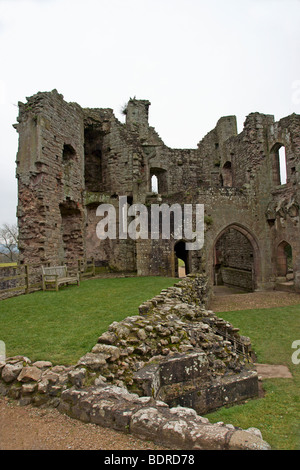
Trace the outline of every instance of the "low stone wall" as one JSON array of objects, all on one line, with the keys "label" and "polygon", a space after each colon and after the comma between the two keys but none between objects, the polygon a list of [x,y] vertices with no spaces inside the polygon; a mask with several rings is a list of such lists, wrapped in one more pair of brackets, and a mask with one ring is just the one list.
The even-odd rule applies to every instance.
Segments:
[{"label": "low stone wall", "polygon": [[19,401],[19,405],[52,406],[74,418],[133,434],[140,438],[149,439],[169,448],[184,449],[270,449],[269,445],[263,440],[259,430],[253,428],[245,431],[228,424],[212,424],[206,419],[197,414],[230,403],[236,402],[257,395],[257,374],[251,361],[251,347],[249,339],[240,336],[237,329],[203,307],[206,281],[202,276],[189,276],[171,288],[163,290],[161,294],[140,306],[140,314],[112,323],[107,332],[103,333],[93,349],[72,366],[54,366],[48,361],[32,362],[24,356],[16,356],[0,362],[0,394]]},{"label": "low stone wall", "polygon": [[224,284],[230,286],[240,287],[243,289],[251,291],[253,290],[253,285],[252,272],[235,268],[228,267],[224,267],[221,269],[221,273],[222,279]]},{"label": "low stone wall", "polygon": [[154,365],[146,366],[135,374],[135,381],[139,383],[146,396],[153,396],[158,399],[162,400],[171,406],[187,406],[193,408],[198,414],[205,414],[223,406],[243,401],[250,398],[258,396],[258,388],[257,375],[256,371],[247,370],[240,373],[213,378],[209,378],[207,372],[208,366],[206,356],[202,353],[195,352],[190,354],[177,354],[172,357]]},{"label": "low stone wall", "polygon": [[241,450],[245,449],[258,450],[269,450],[270,446],[263,440],[260,431],[255,428],[243,430],[232,425],[223,423],[211,424],[209,420],[198,415],[194,409],[183,407],[170,407],[164,402],[148,397],[140,397],[136,394],[130,393],[127,389],[107,384],[102,380],[96,378],[94,386],[86,386],[90,378],[85,368],[58,366],[54,366],[49,362],[39,361],[32,364],[28,358],[21,356],[15,356],[0,363],[1,378],[0,383],[0,394],[18,400],[20,405],[51,406],[56,407],[73,418],[132,434],[142,439],[150,440],[171,449],[180,449],[199,450],[203,449],[226,450]]},{"label": "low stone wall", "polygon": [[[190,403],[200,413],[206,413],[223,405],[244,400],[258,395],[258,379],[251,357],[251,346],[250,339],[239,335],[239,330],[229,323],[218,317],[211,311],[205,310],[206,277],[201,275],[190,275],[174,286],[163,290],[159,295],[139,306],[140,315],[130,316],[119,322],[113,322],[107,331],[101,335],[93,349],[79,360],[79,365],[97,373],[113,384],[123,387],[141,396],[148,395],[175,404]],[[244,382],[245,386],[233,387],[233,392],[227,394],[223,391],[229,388],[225,384],[229,380],[232,384]],[[167,381],[166,368],[172,368]],[[194,398],[201,395],[201,399]]]}]

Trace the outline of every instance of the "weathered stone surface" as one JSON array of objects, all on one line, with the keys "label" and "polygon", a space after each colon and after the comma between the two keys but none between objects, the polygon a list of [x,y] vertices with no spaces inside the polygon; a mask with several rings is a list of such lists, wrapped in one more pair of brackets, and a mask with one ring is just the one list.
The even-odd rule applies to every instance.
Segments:
[{"label": "weathered stone surface", "polygon": [[101,370],[106,364],[106,360],[110,357],[106,354],[104,354],[98,353],[100,354],[92,353],[88,353],[82,357],[78,362],[78,365],[85,366],[93,370]]},{"label": "weathered stone surface", "polygon": [[28,357],[20,355],[15,356],[6,358],[6,363],[13,364],[17,363],[18,362],[22,362],[25,366],[25,364],[27,365],[31,364],[31,360]]},{"label": "weathered stone surface", "polygon": [[28,366],[24,367],[18,377],[18,381],[21,382],[37,381],[41,378],[42,372],[38,367],[32,366]]},{"label": "weathered stone surface", "polygon": [[68,372],[68,379],[71,383],[71,384],[77,386],[75,387],[80,388],[83,386],[85,378],[86,378],[87,374],[86,369],[84,368],[79,368],[81,369],[76,369]]},{"label": "weathered stone surface", "polygon": [[32,366],[38,367],[40,369],[44,370],[53,366],[53,364],[49,361],[37,361],[33,363]]},{"label": "weathered stone surface", "polygon": [[42,380],[47,380],[51,385],[56,384],[59,380],[60,374],[58,373],[53,372],[53,369],[49,369],[51,370],[46,370],[42,375]]},{"label": "weathered stone surface", "polygon": [[200,424],[194,426],[190,429],[188,433],[187,440],[191,442],[191,447],[196,450],[221,450],[226,449],[227,445],[228,437],[231,432],[226,426],[221,426],[209,424]]},{"label": "weathered stone surface", "polygon": [[27,394],[31,394],[37,390],[37,383],[24,383],[22,386],[22,393]]},{"label": "weathered stone surface", "polygon": [[232,450],[270,450],[270,446],[266,442],[260,439],[255,433],[242,430],[237,430],[232,436],[229,442],[229,449]]},{"label": "weathered stone surface", "polygon": [[261,431],[257,428],[253,427],[249,427],[251,428],[246,429],[246,431],[251,433],[255,435],[259,438],[262,439],[262,435]]},{"label": "weathered stone surface", "polygon": [[206,355],[201,351],[197,352],[185,353],[178,354],[166,359],[160,363],[160,376],[161,386],[162,386],[174,383],[190,381],[200,377],[206,378],[207,374],[208,365],[208,361]]},{"label": "weathered stone surface", "polygon": [[101,353],[108,357],[106,358],[113,362],[117,360],[120,356],[120,350],[116,346],[104,344],[97,344],[92,348],[92,353],[98,354]]},{"label": "weathered stone surface", "polygon": [[49,380],[44,378],[40,380],[37,385],[38,391],[39,393],[46,394],[48,391],[49,384]]},{"label": "weathered stone surface", "polygon": [[108,331],[106,332],[104,332],[98,339],[98,343],[111,344],[112,344],[117,340],[117,336],[113,333]]},{"label": "weathered stone surface", "polygon": [[[163,275],[174,276],[178,274],[178,258],[185,260],[187,272],[208,272],[210,284],[225,283],[249,290],[276,287],[276,276],[293,283],[292,288],[299,291],[299,181],[300,115],[292,114],[275,123],[274,116],[260,113],[252,113],[247,116],[242,132],[237,134],[236,116],[221,117],[214,128],[202,138],[194,149],[172,149],[166,146],[148,120],[150,102],[146,100],[130,99],[127,106],[126,123],[122,124],[110,109],[84,109],[77,104],[66,102],[56,90],[29,97],[26,103],[19,103],[18,123],[14,126],[19,134],[17,169],[19,198],[18,213],[20,231],[21,261],[25,263],[58,263],[63,256],[67,263],[77,268],[78,259],[94,258],[99,266],[114,270],[136,272],[140,275]],[[118,210],[118,195],[129,195],[128,200],[144,204],[149,211],[153,204],[178,204],[182,210],[184,204],[203,204],[205,208],[205,240],[201,255],[198,250],[186,250],[184,240],[178,240],[174,247],[174,233],[167,239],[134,240],[130,238],[98,241],[96,231],[98,221],[95,208],[101,203],[109,203]],[[279,149],[285,147],[287,183],[283,185],[280,180]],[[292,274],[284,251],[286,245],[293,248]],[[147,314],[154,302],[141,304],[140,313]],[[158,192],[153,191],[151,181],[154,175],[158,181]],[[205,304],[210,296],[208,292],[206,299],[200,297]],[[51,235],[44,229],[51,226]],[[155,302],[161,301],[158,295]]]},{"label": "weathered stone surface", "polygon": [[186,435],[188,428],[188,424],[185,420],[178,418],[179,419],[169,421],[162,426],[162,439],[168,446],[168,444],[174,448],[178,448],[183,449],[186,447]]},{"label": "weathered stone surface", "polygon": [[143,439],[151,439],[154,435],[156,441],[162,438],[161,434],[161,430],[163,425],[167,424],[167,420],[161,413],[157,408],[152,407],[148,408],[144,408],[136,412],[132,417],[131,422],[130,429],[133,434],[138,435]]},{"label": "weathered stone surface", "polygon": [[23,367],[22,363],[20,362],[18,362],[14,364],[6,364],[2,370],[2,374],[1,376],[3,381],[7,383],[13,382],[18,376],[20,373]]}]

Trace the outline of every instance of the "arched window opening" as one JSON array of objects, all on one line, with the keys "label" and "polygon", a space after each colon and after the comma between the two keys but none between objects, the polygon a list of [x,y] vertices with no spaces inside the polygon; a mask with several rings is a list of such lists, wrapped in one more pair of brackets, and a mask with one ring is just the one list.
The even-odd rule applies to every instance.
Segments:
[{"label": "arched window opening", "polygon": [[283,240],[278,246],[277,251],[277,278],[280,278],[280,280],[288,282],[293,282],[294,277],[293,270],[293,261],[292,248],[290,244]]},{"label": "arched window opening", "polygon": [[230,161],[228,161],[223,165],[222,172],[222,177],[221,181],[223,186],[226,187],[232,187],[233,182],[232,179],[232,166]]},{"label": "arched window opening", "polygon": [[286,184],[287,180],[287,173],[286,156],[285,147],[283,146],[281,146],[278,152],[279,154],[279,163],[280,179],[280,183],[281,185]]},{"label": "arched window opening", "polygon": [[87,126],[84,131],[84,167],[85,183],[85,187],[87,191],[96,192],[100,192],[104,190],[103,178],[102,155],[103,139],[103,135],[98,128],[94,128],[91,126]]},{"label": "arched window opening", "polygon": [[151,180],[151,191],[152,193],[156,193],[157,195],[158,191],[158,179],[156,175],[152,175]]},{"label": "arched window opening", "polygon": [[150,188],[151,192],[156,193],[163,194],[167,193],[167,172],[165,169],[159,168],[151,168],[150,171]]},{"label": "arched window opening", "polygon": [[287,167],[286,154],[286,150],[283,144],[277,142],[273,147],[270,153],[272,160],[273,181],[274,185],[281,185],[286,184],[287,180]]}]

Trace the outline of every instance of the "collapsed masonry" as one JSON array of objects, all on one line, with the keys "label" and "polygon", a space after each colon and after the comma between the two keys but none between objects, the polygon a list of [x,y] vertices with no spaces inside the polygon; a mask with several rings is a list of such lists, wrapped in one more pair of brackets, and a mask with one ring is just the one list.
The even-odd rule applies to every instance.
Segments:
[{"label": "collapsed masonry", "polygon": [[[184,260],[186,272],[207,272],[210,284],[227,284],[249,290],[282,288],[300,290],[299,184],[300,164],[300,115],[293,114],[275,123],[274,116],[251,112],[246,118],[243,131],[238,135],[235,115],[222,117],[214,129],[203,138],[195,149],[172,149],[166,146],[153,127],[148,124],[149,101],[130,99],[126,111],[126,123],[119,122],[111,109],[85,109],[75,103],[67,103],[58,92],[38,93],[19,105],[18,122],[15,126],[19,134],[19,146],[17,158],[19,246],[21,263],[28,264],[63,263],[77,267],[78,258],[87,259],[94,258],[97,265],[120,271],[135,271],[139,275],[178,275],[178,259]],[[99,204],[106,203],[118,208],[119,196],[126,196],[129,204],[139,203],[149,207],[153,204],[205,204],[205,242],[202,250],[186,250],[184,239],[178,240],[171,234],[170,239],[113,239],[98,240],[95,228],[100,219],[95,212]],[[279,160],[284,149],[286,182],[281,174]],[[155,178],[159,187],[154,187]]]},{"label": "collapsed masonry", "polygon": [[102,334],[92,351],[81,358],[75,366],[54,366],[48,361],[38,361],[33,363],[26,357],[16,356],[0,363],[0,394],[17,399],[21,405],[54,406],[71,417],[121,431],[130,432],[141,438],[152,440],[170,448],[191,449],[269,449],[269,445],[263,441],[260,431],[256,429],[244,431],[229,424],[212,424],[200,415],[224,405],[233,404],[258,395],[258,377],[251,358],[251,346],[249,338],[239,336],[238,329],[204,308],[207,283],[205,276],[189,276],[171,288],[164,290],[157,296],[140,306],[140,315],[128,317],[122,321],[112,323],[107,332]]},{"label": "collapsed masonry", "polygon": [[258,395],[258,380],[251,356],[251,346],[249,338],[240,336],[237,329],[229,323],[219,318],[211,311],[207,311],[204,306],[207,283],[204,275],[190,275],[173,287],[163,290],[160,295],[141,305],[139,309],[140,315],[131,316],[119,322],[113,322],[105,333],[100,336],[92,351],[81,358],[78,364],[94,371],[101,370],[100,380],[109,381],[141,396],[150,396],[162,400],[172,406],[180,405],[194,408],[199,413],[206,413],[221,406],[238,402]]}]

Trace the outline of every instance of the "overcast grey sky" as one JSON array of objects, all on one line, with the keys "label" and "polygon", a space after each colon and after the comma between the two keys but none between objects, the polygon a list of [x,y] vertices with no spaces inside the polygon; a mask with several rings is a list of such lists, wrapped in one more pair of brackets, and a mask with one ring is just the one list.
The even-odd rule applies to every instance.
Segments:
[{"label": "overcast grey sky", "polygon": [[17,184],[15,178],[15,161],[19,137],[12,126],[18,114],[17,103],[40,91],[49,91],[55,88],[64,96],[65,100],[78,102],[83,107],[111,107],[119,119],[123,120],[119,109],[131,97],[151,100],[150,121],[167,145],[176,148],[195,148],[204,135],[212,129],[221,115],[237,115],[239,133],[247,115],[255,111],[275,115],[276,120],[295,112],[300,114],[300,0],[31,0],[0,0],[0,160],[1,164],[0,185],[0,224],[16,222]]}]

